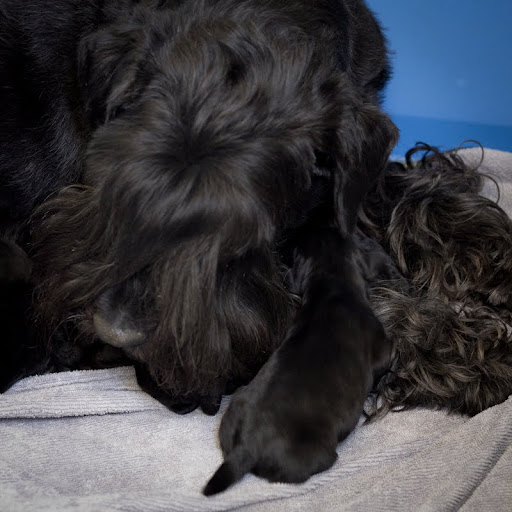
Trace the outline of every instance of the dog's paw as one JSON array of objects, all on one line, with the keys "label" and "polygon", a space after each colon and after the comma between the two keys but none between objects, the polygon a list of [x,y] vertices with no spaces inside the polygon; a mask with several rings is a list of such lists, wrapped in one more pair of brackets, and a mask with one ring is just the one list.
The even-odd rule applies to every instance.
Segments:
[{"label": "dog's paw", "polygon": [[217,390],[213,391],[209,394],[205,395],[193,394],[189,393],[181,395],[169,392],[163,387],[158,386],[151,376],[146,366],[138,362],[134,362],[136,376],[138,383],[143,390],[160,402],[173,412],[183,415],[191,412],[199,407],[206,415],[215,415],[218,411],[220,407],[222,398],[222,392]]},{"label": "dog's paw", "polygon": [[212,394],[210,395],[204,395],[200,396],[196,395],[184,397],[173,397],[166,401],[158,399],[172,411],[182,415],[187,414],[199,408],[200,408],[203,413],[213,416],[218,412],[221,404],[222,396],[219,394]]}]

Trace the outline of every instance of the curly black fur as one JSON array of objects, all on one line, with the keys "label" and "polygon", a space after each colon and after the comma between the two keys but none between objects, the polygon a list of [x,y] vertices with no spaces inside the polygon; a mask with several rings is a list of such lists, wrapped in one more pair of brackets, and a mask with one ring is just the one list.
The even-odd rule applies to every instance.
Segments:
[{"label": "curly black fur", "polygon": [[[375,283],[372,292],[372,303],[388,334],[394,341],[393,371],[378,386],[380,412],[417,406],[444,408],[456,412],[473,415],[506,399],[512,391],[512,222],[497,204],[479,195],[484,177],[476,168],[467,167],[456,151],[443,154],[431,146],[420,145],[408,153],[406,164],[394,163],[389,164],[379,185],[368,198],[361,218],[363,227],[385,246],[408,283],[401,281]],[[414,163],[413,158],[419,151],[424,153],[419,162]]]}]

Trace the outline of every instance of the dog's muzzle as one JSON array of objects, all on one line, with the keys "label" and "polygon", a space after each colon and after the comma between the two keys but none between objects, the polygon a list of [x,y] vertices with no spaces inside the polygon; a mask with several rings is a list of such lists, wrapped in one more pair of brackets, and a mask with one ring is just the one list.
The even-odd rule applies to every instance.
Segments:
[{"label": "dog's muzzle", "polygon": [[120,348],[125,348],[137,346],[145,342],[146,340],[146,334],[144,331],[126,327],[108,321],[97,312],[93,317],[93,323],[94,329],[97,335],[104,343]]}]

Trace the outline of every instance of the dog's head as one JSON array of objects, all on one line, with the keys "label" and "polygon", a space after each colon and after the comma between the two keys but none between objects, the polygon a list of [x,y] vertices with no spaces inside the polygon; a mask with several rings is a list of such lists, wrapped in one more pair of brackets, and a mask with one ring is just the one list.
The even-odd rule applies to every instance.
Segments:
[{"label": "dog's head", "polygon": [[[174,393],[207,392],[219,382],[251,376],[282,338],[293,310],[282,281],[274,242],[297,217],[297,207],[308,191],[318,166],[329,167],[340,189],[357,180],[357,194],[361,194],[367,176],[386,158],[394,132],[384,115],[361,102],[348,79],[301,30],[276,33],[274,23],[232,18],[211,11],[201,16],[183,11],[152,16],[141,10],[84,38],[79,48],[78,71],[84,107],[93,128],[84,159],[84,185],[67,188],[41,207],[35,219],[34,256],[40,277],[39,296],[40,318],[52,328],[71,323],[84,335],[97,336],[146,364],[155,380]],[[344,220],[356,198],[349,194],[339,205],[339,218]]]}]

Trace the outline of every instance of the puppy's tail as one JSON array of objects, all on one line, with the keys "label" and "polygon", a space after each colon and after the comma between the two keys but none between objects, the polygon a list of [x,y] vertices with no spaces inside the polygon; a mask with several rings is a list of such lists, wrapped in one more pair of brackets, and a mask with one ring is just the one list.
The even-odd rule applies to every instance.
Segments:
[{"label": "puppy's tail", "polygon": [[229,454],[226,459],[217,470],[204,488],[202,493],[206,496],[210,496],[224,491],[239,480],[254,467],[254,461],[252,455],[244,447],[240,447]]}]

